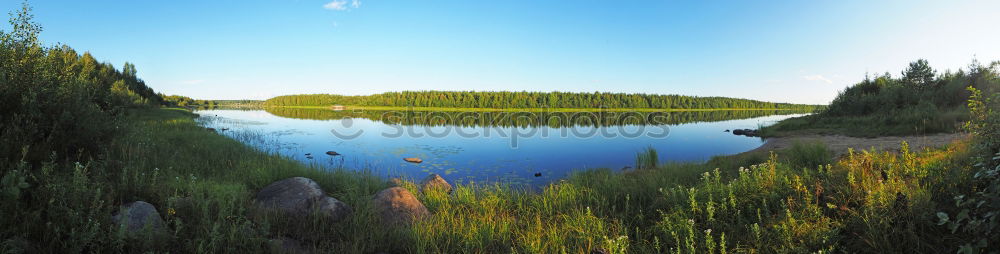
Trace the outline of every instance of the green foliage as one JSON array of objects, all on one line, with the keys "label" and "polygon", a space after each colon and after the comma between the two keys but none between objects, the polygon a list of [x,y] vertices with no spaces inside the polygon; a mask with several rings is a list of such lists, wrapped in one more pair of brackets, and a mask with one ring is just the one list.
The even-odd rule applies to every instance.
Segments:
[{"label": "green foliage", "polygon": [[0,213],[4,219],[0,223],[0,252],[31,252],[40,244],[46,244],[44,248],[69,253],[114,251],[121,246],[121,239],[115,238],[115,228],[110,227],[111,198],[110,185],[102,171],[95,178],[94,167],[105,169],[108,145],[120,130],[121,119],[127,109],[160,105],[160,98],[136,76],[135,66],[127,62],[120,71],[109,64],[100,62],[88,53],[79,54],[68,46],[42,46],[38,39],[41,27],[32,20],[31,8],[25,3],[19,11],[10,16],[11,31],[0,31],[0,109],[0,193]]},{"label": "green foliage", "polygon": [[5,173],[0,180],[0,195],[3,195],[4,200],[18,200],[21,195],[22,189],[26,189],[31,186],[26,181],[26,177],[23,172],[21,172],[18,170],[12,170]]},{"label": "green foliage", "polygon": [[196,100],[189,97],[177,95],[164,95],[160,95],[163,99],[163,104],[168,107],[178,107],[197,108],[202,107],[209,108],[213,108],[217,106],[217,102],[210,100]]},{"label": "green foliage", "polygon": [[126,63],[124,69],[118,70],[109,64],[99,62],[88,53],[80,54],[66,46],[47,47],[40,44],[37,37],[42,28],[32,21],[31,9],[26,3],[22,9],[10,17],[11,31],[0,31],[0,109],[0,160],[8,162],[23,159],[33,163],[45,160],[52,151],[62,157],[93,156],[97,154],[101,143],[108,141],[114,132],[117,118],[125,108],[159,104],[159,97],[137,77],[133,65]]},{"label": "green foliage", "polygon": [[[240,143],[269,142],[262,133],[235,133],[232,139],[198,127],[191,112],[177,109],[148,109],[142,105],[161,105],[161,97],[147,88],[129,63],[121,71],[65,47],[40,47],[37,38],[39,30],[26,7],[12,18],[13,31],[0,33],[0,107],[0,229],[0,251],[55,253],[177,252],[181,253],[266,252],[268,239],[285,236],[300,239],[306,248],[354,253],[579,253],[606,252],[610,253],[845,252],[943,253],[957,249],[971,254],[996,248],[1000,199],[1000,165],[997,100],[987,100],[978,90],[996,97],[996,63],[987,68],[974,64],[968,73],[946,73],[936,78],[925,62],[915,62],[900,81],[884,76],[847,89],[830,108],[817,116],[788,122],[799,127],[843,121],[852,126],[915,124],[918,131],[933,130],[961,117],[951,117],[964,99],[961,89],[972,84],[967,127],[974,136],[971,149],[959,143],[948,149],[912,153],[904,143],[900,153],[871,151],[853,152],[834,162],[825,149],[815,144],[800,144],[767,157],[759,154],[715,158],[706,164],[690,163],[658,164],[656,150],[649,149],[636,156],[638,171],[616,172],[605,169],[578,171],[568,178],[535,191],[499,185],[458,185],[451,194],[439,191],[419,192],[412,182],[404,183],[434,215],[409,227],[379,226],[370,198],[389,184],[366,169],[355,171],[308,165]],[[686,108],[799,107],[730,99],[710,99],[667,95],[476,92],[403,92],[361,97],[283,97],[277,104],[411,105],[489,107],[611,107]],[[347,220],[336,223],[309,216],[304,224],[250,212],[254,193],[270,182],[295,176],[312,178],[330,194],[355,208]],[[163,239],[130,239],[109,216],[122,204],[138,200],[153,204],[165,220],[171,236]],[[936,116],[929,123],[916,120]]]},{"label": "green foliage", "polygon": [[280,96],[266,100],[264,106],[321,106],[344,105],[371,106],[421,107],[472,108],[637,108],[678,109],[814,109],[813,105],[778,103],[721,97],[700,97],[676,95],[609,93],[521,92],[429,91],[402,91],[363,96],[348,96],[327,94],[295,95]]},{"label": "green foliage", "polygon": [[[407,228],[382,228],[370,222],[377,220],[368,202],[374,193],[387,186],[383,179],[366,173],[341,170],[325,171],[250,147],[197,126],[186,110],[136,110],[123,127],[125,132],[110,145],[109,161],[47,170],[27,176],[33,197],[2,201],[3,212],[34,221],[55,221],[57,225],[40,232],[21,220],[0,220],[6,230],[0,233],[5,240],[19,235],[44,251],[78,251],[117,252],[150,248],[172,252],[265,251],[267,239],[277,236],[297,237],[309,248],[350,252],[559,252],[582,253],[600,249],[611,253],[752,251],[761,252],[810,252],[835,249],[851,252],[880,249],[939,252],[948,238],[936,239],[936,221],[915,219],[930,216],[935,192],[950,193],[939,178],[955,168],[924,160],[945,161],[936,152],[924,155],[863,152],[829,166],[800,166],[808,161],[777,157],[764,158],[764,163],[746,168],[711,169],[705,164],[670,164],[622,173],[609,170],[582,171],[557,184],[535,191],[492,185],[459,185],[452,193],[419,191],[411,182],[402,185],[411,189],[435,216]],[[305,225],[288,223],[274,217],[253,220],[248,210],[255,191],[271,182],[293,176],[304,176],[316,180],[329,194],[356,208],[349,220],[337,223],[318,221]],[[107,217],[118,204],[142,199],[155,205],[169,225],[173,238],[164,242],[129,241],[119,237]],[[781,156],[809,158],[816,149],[805,143],[799,152],[783,152]],[[36,243],[72,235],[76,241],[50,246]],[[257,133],[233,135],[250,143],[268,139]]]},{"label": "green foliage", "polygon": [[657,125],[669,125],[708,121],[718,121],[751,118],[779,114],[796,113],[792,111],[762,110],[726,110],[704,111],[662,112],[524,112],[520,111],[474,112],[425,111],[346,110],[340,111],[335,111],[327,109],[311,108],[267,107],[266,111],[274,115],[289,118],[319,120],[331,120],[349,118],[365,118],[389,124],[434,126],[455,125],[471,127],[516,126],[538,126],[561,127],[584,126],[616,126],[630,124]]},{"label": "green foliage", "polygon": [[[215,252],[231,250],[263,252],[270,237],[285,236],[299,238],[306,247],[355,253],[388,252],[557,252],[583,253],[598,250],[619,253],[706,252],[710,251],[791,252],[892,250],[902,252],[942,252],[954,241],[930,219],[939,200],[950,200],[955,189],[966,185],[947,177],[963,167],[951,166],[953,153],[938,152],[890,154],[871,151],[853,154],[830,166],[801,166],[811,160],[816,149],[807,144],[797,152],[782,152],[783,156],[809,158],[797,161],[774,156],[750,167],[714,169],[704,164],[670,164],[634,171],[591,170],[578,172],[566,180],[535,191],[492,185],[460,185],[451,193],[418,191],[413,183],[404,183],[435,215],[408,228],[385,228],[371,223],[376,220],[369,200],[374,193],[387,186],[384,180],[365,171],[322,170],[250,147],[197,126],[188,112],[180,110],[136,110],[126,123],[123,136],[114,140],[108,162],[49,169],[27,176],[31,191],[31,197],[0,202],[1,212],[30,220],[1,220],[0,238],[24,237],[43,251],[119,252],[152,248],[172,252]],[[303,176],[316,180],[329,194],[355,207],[355,214],[340,223],[317,221],[304,225],[287,223],[278,218],[252,219],[249,209],[254,192],[271,182],[293,176]],[[119,237],[107,217],[118,204],[142,199],[155,205],[168,223],[173,238],[164,242],[129,241]],[[267,141],[258,133],[234,134],[245,142]],[[54,246],[36,244],[70,236],[75,240]],[[54,225],[41,231],[28,221],[54,221]],[[733,165],[754,159],[731,158]]]},{"label": "green foliage", "polygon": [[215,107],[230,108],[235,108],[239,109],[243,108],[250,109],[256,109],[263,108],[264,101],[256,100],[214,100]]},{"label": "green foliage", "polygon": [[873,78],[869,78],[844,90],[828,107],[817,114],[784,121],[767,128],[768,135],[780,135],[805,131],[810,132],[830,133],[854,136],[903,135],[960,131],[961,123],[969,119],[969,113],[964,104],[970,93],[964,89],[970,86],[990,92],[1000,90],[1000,82],[997,78],[997,62],[985,67],[974,61],[967,69],[936,75],[934,70],[928,66],[926,60],[912,62],[901,78],[894,78],[887,73]]},{"label": "green foliage", "polygon": [[978,169],[973,176],[974,188],[967,192],[954,196],[954,206],[937,213],[938,225],[946,226],[952,233],[964,236],[958,253],[980,253],[984,251],[995,250],[1000,244],[1000,112],[993,110],[1000,107],[998,100],[1000,93],[992,93],[992,98],[984,97],[981,90],[970,87],[971,95],[968,104],[972,116],[970,121],[966,124],[966,129],[977,137],[976,147],[978,155]]},{"label": "green foliage", "polygon": [[915,86],[921,88],[925,88],[933,84],[935,79],[936,73],[928,64],[927,60],[923,59],[916,60],[918,61],[910,63],[907,69],[902,74],[901,81],[910,86]]},{"label": "green foliage", "polygon": [[1000,152],[1000,121],[1000,111],[994,110],[1000,107],[1000,93],[994,93],[989,97],[985,97],[980,90],[973,87],[968,88],[972,94],[968,101],[968,105],[971,115],[971,120],[965,124],[965,129],[979,138],[978,146],[985,159],[991,155]]}]

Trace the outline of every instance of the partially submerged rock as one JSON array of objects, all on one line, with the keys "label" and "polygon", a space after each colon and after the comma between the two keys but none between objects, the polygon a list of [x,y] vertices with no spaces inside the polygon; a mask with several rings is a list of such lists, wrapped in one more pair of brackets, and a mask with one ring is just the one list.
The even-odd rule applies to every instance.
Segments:
[{"label": "partially submerged rock", "polygon": [[327,151],[326,154],[331,156],[335,156],[342,155],[334,151]]},{"label": "partially submerged rock", "polygon": [[310,179],[302,177],[294,177],[275,182],[265,187],[258,192],[255,198],[255,205],[260,209],[282,213],[286,216],[299,217],[305,217],[311,214],[314,210],[321,215],[335,221],[341,220],[352,212],[352,208],[348,205],[332,197],[326,196],[325,193],[316,182]]},{"label": "partially submerged rock", "polygon": [[428,210],[414,195],[404,188],[400,187],[393,187],[378,192],[373,200],[375,209],[381,219],[382,223],[389,225],[409,225],[416,221],[422,220],[430,215]]},{"label": "partially submerged rock", "polygon": [[422,163],[423,160],[419,158],[413,157],[410,157],[402,159],[407,162],[414,163]]},{"label": "partially submerged rock", "polygon": [[162,236],[168,234],[165,224],[160,215],[152,204],[142,201],[135,201],[121,206],[117,212],[112,216],[112,221],[120,227],[125,230],[126,234],[133,237],[144,236]]},{"label": "partially submerged rock", "polygon": [[759,136],[759,134],[758,130],[748,129],[734,129],[732,132],[732,134],[737,135],[742,135],[750,137],[755,137]]},{"label": "partially submerged rock", "polygon": [[421,187],[421,191],[438,190],[450,193],[452,190],[452,186],[444,179],[440,175],[436,174],[431,174],[422,180],[420,184]]}]

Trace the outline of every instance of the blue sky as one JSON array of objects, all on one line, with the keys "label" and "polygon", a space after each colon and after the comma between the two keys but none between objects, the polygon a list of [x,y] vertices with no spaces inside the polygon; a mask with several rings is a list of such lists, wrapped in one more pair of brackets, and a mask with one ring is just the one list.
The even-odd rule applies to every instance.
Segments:
[{"label": "blue sky", "polygon": [[[964,68],[975,57],[984,62],[1000,60],[1000,35],[994,28],[1000,21],[1000,1],[508,1],[270,0],[248,1],[35,1],[31,1],[37,21],[45,27],[41,38],[47,43],[64,43],[118,66],[127,61],[136,63],[141,77],[157,91],[203,99],[265,99],[276,95],[306,93],[364,94],[403,90],[493,90],[633,92],[736,97],[795,103],[827,103],[843,88],[863,78],[865,72],[898,74],[912,59],[925,58],[938,70]],[[5,10],[15,10],[21,1],[3,0],[0,5]]]}]

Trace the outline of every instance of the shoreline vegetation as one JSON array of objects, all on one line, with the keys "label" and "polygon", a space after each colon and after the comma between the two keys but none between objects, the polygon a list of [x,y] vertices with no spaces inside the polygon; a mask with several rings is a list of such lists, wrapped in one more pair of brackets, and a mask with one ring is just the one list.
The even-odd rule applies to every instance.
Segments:
[{"label": "shoreline vegetation", "polygon": [[[360,110],[383,111],[424,111],[447,112],[686,112],[709,111],[780,111],[803,112],[812,112],[812,108],[801,109],[791,108],[781,108],[777,109],[771,108],[705,108],[701,109],[687,108],[581,108],[461,108],[439,107],[417,107],[395,106],[365,106],[343,105],[343,110]],[[332,109],[332,105],[328,106],[265,106],[262,108],[287,108],[310,109]]]},{"label": "shoreline vegetation", "polygon": [[754,100],[722,97],[706,97],[633,93],[612,93],[532,92],[430,91],[403,91],[369,95],[349,96],[329,94],[309,94],[278,96],[264,101],[264,107],[292,106],[303,107],[325,107],[340,106],[384,110],[429,109],[473,111],[482,110],[511,110],[520,109],[536,111],[555,110],[569,111],[580,110],[595,110],[670,111],[719,109],[723,110],[742,109],[782,109],[815,110],[823,107],[819,105],[811,105],[767,102]]},{"label": "shoreline vegetation", "polygon": [[[797,143],[783,150],[717,157],[703,163],[661,163],[652,148],[637,155],[635,170],[587,169],[535,191],[494,184],[474,184],[432,188],[417,179],[390,180],[376,176],[371,169],[328,169],[296,162],[273,151],[259,150],[247,144],[269,140],[259,133],[241,133],[229,138],[198,125],[192,112],[173,108],[136,76],[135,66],[127,63],[121,70],[65,46],[47,47],[38,42],[39,29],[26,5],[11,16],[14,31],[0,31],[0,128],[0,253],[133,253],[146,252],[223,253],[325,252],[364,253],[775,253],[838,252],[861,253],[982,253],[1000,248],[1000,111],[1000,63],[970,65],[965,71],[936,74],[918,60],[899,79],[886,75],[852,86],[820,113],[760,130],[771,135],[822,128],[835,132],[881,134],[965,131],[970,136],[942,148],[916,150],[901,142],[899,152],[863,150],[836,157],[823,143]],[[303,181],[316,199],[296,203],[314,208],[292,216],[267,212],[257,201],[264,189],[284,180]],[[684,103],[687,97],[665,97],[619,94],[579,94],[555,99],[602,104]],[[401,199],[421,212],[406,224],[389,223],[379,200],[386,197]],[[528,106],[543,93],[497,93],[481,103],[497,107],[509,97]],[[419,106],[437,92],[385,93],[396,104],[411,99]],[[690,103],[715,103],[714,108],[752,100],[686,100]],[[337,208],[338,216],[323,216],[329,207]]]},{"label": "shoreline vegetation", "polygon": [[285,118],[319,120],[332,120],[348,118],[363,118],[388,124],[435,126],[453,125],[462,126],[502,127],[523,126],[571,127],[576,126],[614,126],[634,124],[653,125],[669,125],[742,119],[789,113],[810,113],[797,111],[754,110],[659,112],[645,112],[619,111],[605,112],[551,112],[495,111],[476,112],[460,111],[417,111],[331,110],[327,108],[303,108],[270,107],[262,109],[270,114]]},{"label": "shoreline vegetation", "polygon": [[763,136],[780,136],[821,134],[869,137],[892,135],[916,135],[953,132],[961,131],[964,125],[970,118],[968,100],[976,90],[990,96],[1000,91],[995,75],[998,62],[983,64],[974,59],[966,68],[955,71],[949,70],[940,74],[931,68],[926,60],[918,60],[909,64],[908,68],[896,76],[886,73],[873,76],[869,75],[862,81],[842,91],[830,105],[816,114],[786,120],[762,130]]}]

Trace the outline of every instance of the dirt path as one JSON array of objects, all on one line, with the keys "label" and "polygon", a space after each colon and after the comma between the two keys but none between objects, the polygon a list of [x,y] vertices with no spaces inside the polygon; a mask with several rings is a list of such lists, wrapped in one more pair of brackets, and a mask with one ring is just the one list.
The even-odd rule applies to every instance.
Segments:
[{"label": "dirt path", "polygon": [[901,142],[905,141],[909,144],[911,151],[918,151],[922,150],[926,147],[933,148],[945,146],[956,140],[966,137],[968,134],[958,133],[949,133],[947,134],[939,134],[920,136],[893,136],[870,138],[851,137],[839,135],[812,135],[768,138],[763,146],[747,152],[771,151],[791,147],[796,141],[805,142],[810,142],[819,141],[827,145],[830,150],[834,152],[836,157],[847,153],[848,148],[852,148],[856,151],[863,149],[875,148],[883,151],[899,151]]}]

